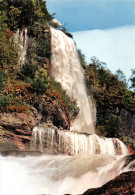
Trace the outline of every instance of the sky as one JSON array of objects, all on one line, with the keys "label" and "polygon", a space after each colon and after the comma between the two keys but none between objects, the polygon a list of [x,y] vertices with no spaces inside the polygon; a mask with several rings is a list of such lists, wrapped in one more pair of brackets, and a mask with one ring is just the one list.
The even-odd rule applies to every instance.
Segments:
[{"label": "sky", "polygon": [[120,68],[123,71],[127,78],[130,76],[132,68],[135,68],[135,6],[135,0],[47,0],[47,5],[48,9],[51,14],[55,13],[55,18],[60,21],[61,24],[65,25],[68,32],[71,32],[77,45],[77,48],[82,50],[86,57],[87,62],[89,62],[91,57],[95,56],[101,61],[106,63],[108,68],[114,73]]}]

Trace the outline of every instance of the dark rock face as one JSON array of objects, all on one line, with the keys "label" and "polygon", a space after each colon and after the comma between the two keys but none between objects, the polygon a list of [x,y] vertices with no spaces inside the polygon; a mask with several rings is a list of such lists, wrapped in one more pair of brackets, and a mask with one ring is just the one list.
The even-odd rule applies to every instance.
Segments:
[{"label": "dark rock face", "polygon": [[125,195],[130,195],[135,194],[135,172],[126,172],[124,173],[123,173],[119,176],[114,179],[101,187],[96,189],[91,189],[85,192],[84,195],[112,195],[116,194]]},{"label": "dark rock face", "polygon": [[0,150],[15,150],[13,149],[21,150],[25,150],[29,145],[31,140],[32,130],[34,126],[38,124],[41,118],[38,114],[34,108],[32,108],[32,110],[29,114],[21,113],[15,113],[17,112],[9,113],[1,113],[0,116]]},{"label": "dark rock face", "polygon": [[69,129],[70,125],[69,119],[67,114],[64,109],[63,105],[58,101],[57,97],[53,96],[49,97],[50,96],[43,95],[40,99],[35,101],[33,104],[35,108],[36,108],[38,112],[41,116],[41,124],[46,123],[51,123],[55,126],[59,128],[65,129]]},{"label": "dark rock face", "polygon": [[135,139],[135,114],[133,114],[125,109],[122,109],[120,113],[120,116],[122,120],[122,123],[121,132],[124,133],[125,136],[129,136],[133,139]]},{"label": "dark rock face", "polygon": [[40,125],[55,126],[62,129],[69,129],[70,125],[69,119],[67,114],[64,109],[63,105],[59,102],[57,98],[53,96],[51,97],[44,95],[38,99],[38,98],[33,102],[33,106],[28,114],[22,113],[12,112],[14,113],[1,113],[0,116],[0,151],[22,150],[24,151],[28,150],[29,152],[30,148],[30,144],[32,137],[32,130],[35,126]]}]

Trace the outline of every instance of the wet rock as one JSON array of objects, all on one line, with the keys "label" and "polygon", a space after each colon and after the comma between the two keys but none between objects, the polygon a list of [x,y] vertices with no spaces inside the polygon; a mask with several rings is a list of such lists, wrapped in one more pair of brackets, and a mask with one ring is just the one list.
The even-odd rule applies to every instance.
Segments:
[{"label": "wet rock", "polygon": [[106,184],[99,188],[93,189],[91,189],[85,192],[84,195],[112,195],[117,194],[126,195],[130,195],[135,194],[135,172],[127,172],[123,173],[119,176],[112,180]]}]

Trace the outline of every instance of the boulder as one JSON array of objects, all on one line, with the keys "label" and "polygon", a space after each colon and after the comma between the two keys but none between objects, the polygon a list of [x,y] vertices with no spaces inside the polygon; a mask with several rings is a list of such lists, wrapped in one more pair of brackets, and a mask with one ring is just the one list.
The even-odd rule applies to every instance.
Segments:
[{"label": "boulder", "polygon": [[123,173],[117,177],[106,184],[99,188],[92,189],[88,190],[83,194],[85,195],[112,195],[116,194],[127,195],[131,194],[129,195],[135,194],[135,173],[134,171],[132,172],[127,172]]}]

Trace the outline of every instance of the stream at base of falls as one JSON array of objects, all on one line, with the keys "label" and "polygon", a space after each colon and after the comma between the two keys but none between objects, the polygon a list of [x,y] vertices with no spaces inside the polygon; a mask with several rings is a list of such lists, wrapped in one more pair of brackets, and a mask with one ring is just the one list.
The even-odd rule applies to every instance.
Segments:
[{"label": "stream at base of falls", "polygon": [[113,155],[78,155],[74,156],[62,155],[47,155],[34,156],[27,156],[23,157],[19,156],[18,157],[12,156],[0,156],[0,195],[31,195],[52,194],[56,195],[69,194],[80,194],[84,192],[88,189],[101,186],[121,173],[126,171],[133,170],[131,167],[134,167],[135,162],[131,161],[127,163],[126,156],[118,155],[119,156]]}]

